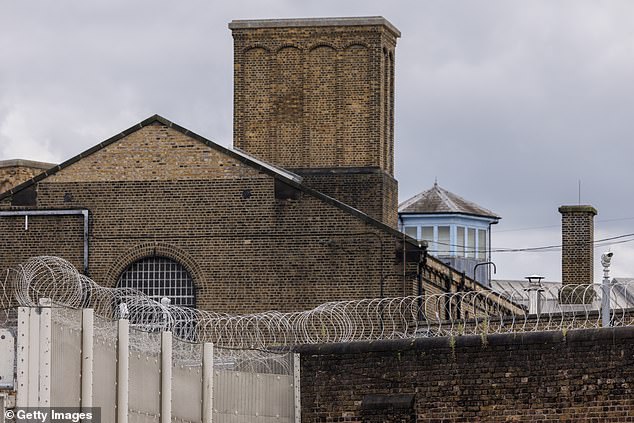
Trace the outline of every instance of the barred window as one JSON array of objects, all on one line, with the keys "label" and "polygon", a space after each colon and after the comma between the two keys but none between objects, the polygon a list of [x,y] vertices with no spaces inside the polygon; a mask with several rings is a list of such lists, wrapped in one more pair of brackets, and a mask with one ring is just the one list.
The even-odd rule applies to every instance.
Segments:
[{"label": "barred window", "polygon": [[141,259],[130,265],[121,275],[117,285],[118,287],[135,289],[147,295],[154,300],[160,302],[163,297],[169,298],[172,305],[176,305],[190,307],[195,307],[195,293],[193,280],[186,268],[179,263],[166,257],[162,257],[154,256]]}]

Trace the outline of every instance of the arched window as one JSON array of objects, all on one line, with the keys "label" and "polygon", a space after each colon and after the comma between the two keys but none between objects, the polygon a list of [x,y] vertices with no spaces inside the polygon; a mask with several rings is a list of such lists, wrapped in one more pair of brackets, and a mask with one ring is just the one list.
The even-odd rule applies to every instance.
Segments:
[{"label": "arched window", "polygon": [[116,286],[124,288],[131,288],[144,293],[154,300],[159,302],[164,297],[170,298],[172,305],[176,305],[190,307],[195,307],[195,292],[193,280],[186,268],[179,263],[169,258],[156,256],[141,259],[131,264],[127,269],[123,271]]}]

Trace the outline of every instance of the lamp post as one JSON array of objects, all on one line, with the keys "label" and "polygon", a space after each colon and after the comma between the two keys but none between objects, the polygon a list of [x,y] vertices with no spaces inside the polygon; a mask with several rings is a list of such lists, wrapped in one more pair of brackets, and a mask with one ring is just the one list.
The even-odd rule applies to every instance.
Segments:
[{"label": "lamp post", "polygon": [[525,277],[529,281],[529,285],[527,289],[529,296],[529,314],[535,314],[539,315],[541,312],[541,304],[540,293],[544,291],[540,281],[545,277],[536,274]]},{"label": "lamp post", "polygon": [[602,294],[601,308],[602,312],[602,327],[607,327],[611,326],[610,309],[611,309],[610,298],[610,291],[609,268],[611,263],[611,259],[614,253],[610,252],[607,252],[602,254],[601,259],[601,263],[603,267]]}]

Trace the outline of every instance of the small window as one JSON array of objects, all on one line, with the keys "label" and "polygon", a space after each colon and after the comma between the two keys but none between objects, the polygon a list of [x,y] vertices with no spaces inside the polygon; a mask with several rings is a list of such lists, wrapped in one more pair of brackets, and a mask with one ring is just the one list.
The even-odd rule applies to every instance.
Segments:
[{"label": "small window", "polygon": [[436,247],[434,241],[434,228],[432,227],[421,227],[421,240],[426,241],[428,244],[428,249],[431,253],[435,253]]},{"label": "small window", "polygon": [[160,302],[162,298],[166,297],[170,300],[172,305],[191,307],[195,307],[195,293],[193,280],[187,269],[179,263],[168,258],[155,256],[144,258],[133,263],[121,274],[117,286],[123,288],[131,288],[139,291],[147,295],[155,301]]},{"label": "small window", "polygon": [[456,255],[460,257],[464,257],[465,253],[465,228],[460,226],[457,227],[456,244]]},{"label": "small window", "polygon": [[405,226],[404,229],[404,233],[409,236],[415,239],[417,239],[417,227],[415,226]]},{"label": "small window", "polygon": [[450,249],[450,226],[438,226],[438,255],[443,256],[449,255]]},{"label": "small window", "polygon": [[476,229],[472,228],[468,228],[467,231],[467,243],[466,256],[471,258],[475,258],[476,257],[475,252],[476,254]]},{"label": "small window", "polygon": [[486,259],[487,254],[486,239],[486,230],[484,230],[480,229],[479,231],[478,229],[478,240],[477,245],[478,253],[477,255],[478,259],[482,259],[482,260]]}]

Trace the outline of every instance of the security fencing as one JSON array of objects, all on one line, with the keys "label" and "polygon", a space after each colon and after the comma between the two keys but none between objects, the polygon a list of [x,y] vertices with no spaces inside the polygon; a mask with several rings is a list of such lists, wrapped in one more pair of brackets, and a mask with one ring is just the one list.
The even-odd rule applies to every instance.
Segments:
[{"label": "security fencing", "polygon": [[295,354],[215,348],[212,343],[194,343],[175,338],[170,331],[148,331],[135,328],[128,319],[108,320],[96,315],[93,309],[74,309],[57,306],[48,299],[41,297],[38,307],[19,307],[18,312],[16,407],[72,407],[78,409],[101,408],[101,421],[134,422],[251,422],[272,420],[283,423],[299,422],[299,375],[298,358]]},{"label": "security fencing", "polygon": [[[4,297],[15,298],[21,305],[34,306],[42,298],[51,298],[53,303],[73,308],[92,308],[95,315],[109,321],[123,317],[130,321],[130,328],[148,335],[138,338],[139,348],[155,348],[159,341],[155,334],[162,331],[169,331],[180,341],[198,343],[211,342],[217,347],[240,349],[279,351],[291,349],[293,345],[337,342],[443,336],[476,335],[599,327],[605,324],[599,313],[603,289],[600,284],[568,286],[558,292],[557,298],[546,298],[539,289],[532,293],[517,290],[510,292],[474,291],[391,298],[354,300],[325,303],[311,310],[290,313],[270,312],[242,315],[224,314],[171,305],[167,302],[157,302],[135,290],[102,287],[78,272],[66,261],[53,257],[36,257],[8,272],[5,284],[11,292]],[[634,284],[612,283],[606,287],[610,300],[609,326],[632,326],[634,299]],[[526,304],[529,295],[536,295],[536,302],[549,305],[532,310],[527,307],[517,307],[520,312],[511,314],[499,301],[500,297],[517,304]]]}]

